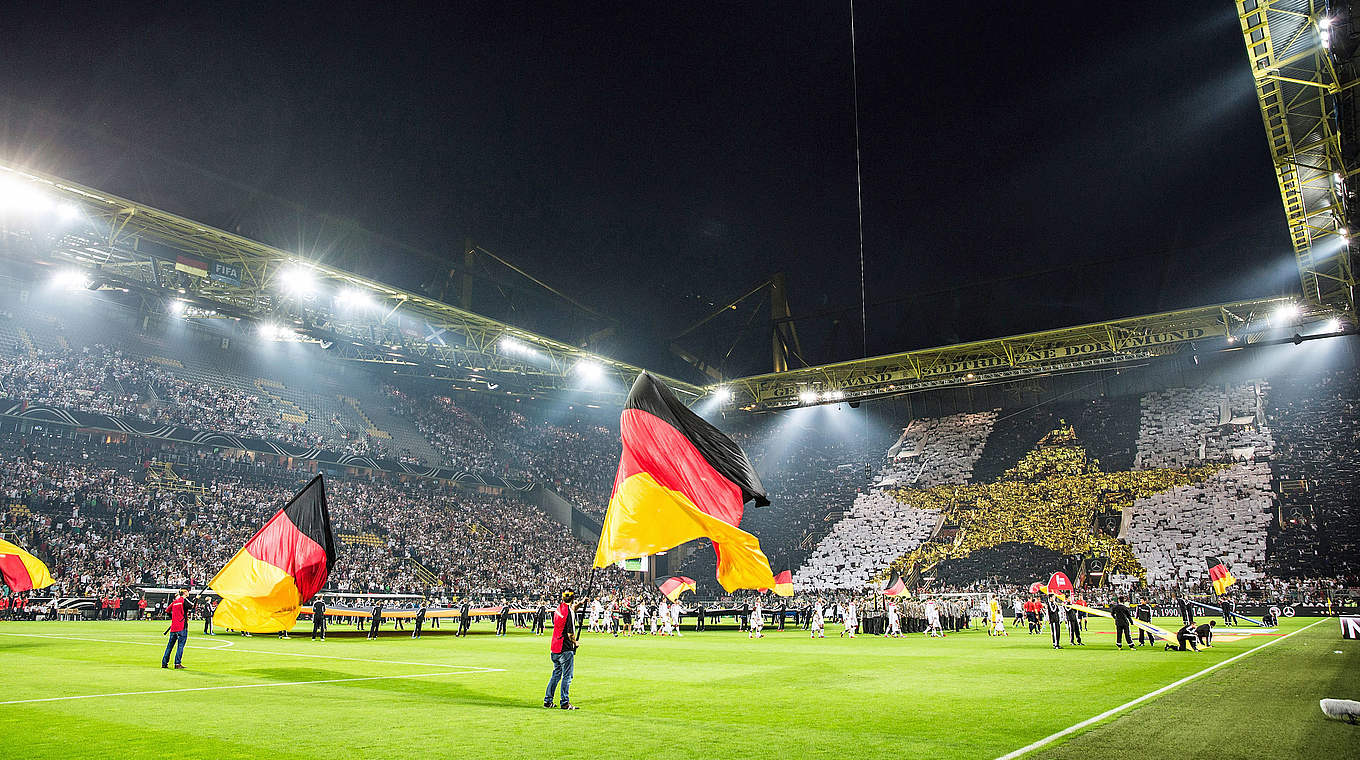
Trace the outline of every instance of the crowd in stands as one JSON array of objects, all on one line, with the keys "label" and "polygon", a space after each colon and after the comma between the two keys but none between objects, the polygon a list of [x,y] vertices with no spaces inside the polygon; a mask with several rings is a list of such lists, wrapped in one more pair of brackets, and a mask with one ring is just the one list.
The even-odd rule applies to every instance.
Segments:
[{"label": "crowd in stands", "polygon": [[1276,440],[1276,455],[1270,464],[1279,483],[1279,519],[1268,552],[1270,572],[1283,577],[1336,576],[1360,578],[1360,432],[1360,371],[1343,370],[1277,380],[1272,387],[1269,423]]},{"label": "crowd in stands", "polygon": [[913,421],[888,451],[888,463],[876,478],[876,488],[856,495],[848,513],[825,536],[795,575],[795,585],[802,589],[858,589],[893,560],[918,548],[934,532],[941,510],[937,508],[924,509],[905,504],[889,491],[908,484],[919,487],[965,483],[971,478],[973,465],[981,454],[996,417],[995,411]]},{"label": "crowd in stands", "polygon": [[[203,585],[300,486],[299,473],[282,478],[230,469],[213,476],[204,497],[158,492],[144,481],[139,462],[67,448],[4,449],[0,456],[0,529],[47,560],[59,584],[51,592],[69,596],[118,596],[135,586]],[[591,559],[589,548],[572,537],[566,528],[516,498],[441,488],[426,480],[405,485],[355,479],[331,479],[327,488],[336,534],[370,534],[377,542],[344,542],[327,587],[344,592],[471,594],[537,598],[547,589],[577,584],[585,578]],[[618,582],[619,573],[607,570],[599,582]]]},{"label": "crowd in stands", "polygon": [[77,411],[132,418],[156,424],[181,425],[194,429],[271,440],[303,448],[318,447],[359,456],[373,453],[373,441],[365,434],[327,437],[300,424],[284,420],[277,409],[255,393],[249,393],[233,385],[193,382],[164,367],[104,345],[98,344],[69,349],[25,351],[14,345],[0,347],[0,396]]}]

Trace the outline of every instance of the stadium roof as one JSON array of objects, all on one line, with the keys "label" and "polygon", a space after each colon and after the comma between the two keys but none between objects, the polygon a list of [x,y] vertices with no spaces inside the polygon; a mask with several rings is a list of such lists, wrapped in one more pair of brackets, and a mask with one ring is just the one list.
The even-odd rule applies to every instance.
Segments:
[{"label": "stadium roof", "polygon": [[1355,151],[1352,93],[1346,91],[1357,83],[1350,52],[1337,53],[1350,46],[1348,18],[1345,31],[1335,28],[1328,14],[1329,3],[1307,0],[1236,0],[1237,10],[1255,82],[1255,87],[1305,298],[1316,304],[1354,313],[1354,276],[1348,239],[1351,176],[1358,170],[1348,168],[1346,156]]},{"label": "stadium roof", "polygon": [[[79,266],[90,280],[87,286],[120,288],[178,303],[185,318],[243,318],[258,323],[265,338],[316,342],[341,359],[393,367],[396,371],[448,379],[467,389],[542,394],[568,391],[583,399],[621,398],[642,369],[463,309],[170,213],[58,178],[0,165],[0,193],[9,201],[5,206],[29,212],[21,223],[1,227],[13,243],[16,236],[26,241],[31,257]],[[667,377],[666,381],[683,397],[695,398],[704,391],[691,383]]]}]

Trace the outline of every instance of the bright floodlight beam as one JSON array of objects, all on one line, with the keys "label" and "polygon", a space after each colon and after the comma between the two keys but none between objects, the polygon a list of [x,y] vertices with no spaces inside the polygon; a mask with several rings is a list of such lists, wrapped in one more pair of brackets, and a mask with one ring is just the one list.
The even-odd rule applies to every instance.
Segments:
[{"label": "bright floodlight beam", "polygon": [[312,295],[316,292],[318,285],[315,274],[311,270],[298,266],[293,266],[280,273],[279,281],[283,289],[297,296],[303,297]]},{"label": "bright floodlight beam", "polygon": [[604,367],[600,364],[592,360],[583,360],[578,362],[575,368],[578,375],[585,381],[592,384],[597,383],[603,380],[605,374]]},{"label": "bright floodlight beam", "polygon": [[724,404],[730,402],[734,396],[732,392],[729,388],[723,387],[715,390],[713,396],[719,404]]},{"label": "bright floodlight beam", "polygon": [[377,303],[368,293],[357,288],[350,287],[342,290],[337,294],[336,299],[340,307],[356,311],[368,311],[376,309]]},{"label": "bright floodlight beam", "polygon": [[57,272],[53,277],[53,284],[60,289],[68,291],[76,291],[85,289],[89,287],[91,281],[86,275],[84,271],[77,269],[65,269]]},{"label": "bright floodlight beam", "polygon": [[809,390],[803,390],[798,395],[799,401],[804,404],[812,404],[819,400],[820,396],[817,392]]}]

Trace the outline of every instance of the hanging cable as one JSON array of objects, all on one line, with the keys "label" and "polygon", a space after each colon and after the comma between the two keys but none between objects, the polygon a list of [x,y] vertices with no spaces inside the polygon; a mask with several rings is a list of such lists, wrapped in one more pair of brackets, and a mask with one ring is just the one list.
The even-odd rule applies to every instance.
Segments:
[{"label": "hanging cable", "polygon": [[854,0],[850,0],[850,27],[852,47],[852,82],[854,113],[858,240],[860,272],[861,309],[861,354],[863,358],[868,358],[867,343],[867,307],[864,244],[861,158],[857,67],[857,51],[854,6]]}]

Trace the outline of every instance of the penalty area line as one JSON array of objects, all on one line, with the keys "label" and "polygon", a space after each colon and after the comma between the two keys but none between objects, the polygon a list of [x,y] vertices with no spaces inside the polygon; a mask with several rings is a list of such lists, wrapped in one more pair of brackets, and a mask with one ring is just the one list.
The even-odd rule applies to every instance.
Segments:
[{"label": "penalty area line", "polygon": [[1287,639],[1326,620],[1319,620],[1304,627],[1278,638],[1273,639],[1199,671],[1100,714],[1075,724],[1007,754],[1001,756],[996,760],[1013,760],[1051,743],[1056,740],[1075,733],[1087,727],[1111,717],[1211,672]]},{"label": "penalty area line", "polygon": [[476,673],[481,671],[440,671],[442,672],[413,674],[342,678],[287,682],[246,684],[123,692],[0,701],[0,705],[7,705],[52,702],[126,696],[257,688],[281,687],[352,682],[458,675],[468,673]]}]

